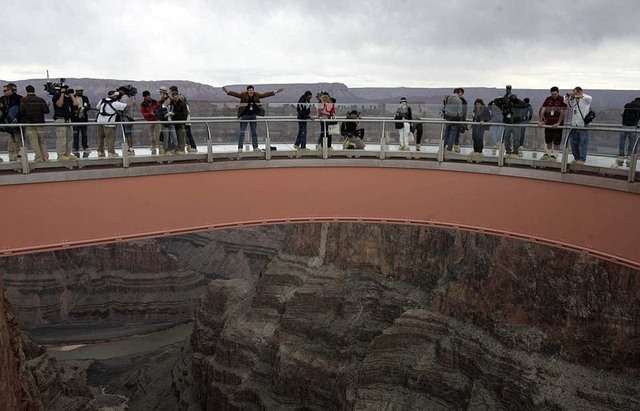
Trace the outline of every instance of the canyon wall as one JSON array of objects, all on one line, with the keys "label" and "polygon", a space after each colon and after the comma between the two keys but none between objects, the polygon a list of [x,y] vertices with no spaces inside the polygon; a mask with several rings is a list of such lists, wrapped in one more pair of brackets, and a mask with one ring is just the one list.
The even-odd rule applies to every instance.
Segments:
[{"label": "canyon wall", "polygon": [[640,295],[639,272],[570,252],[515,240],[470,233],[419,227],[346,224],[319,224],[286,226],[281,250],[259,275],[212,281],[200,307],[192,337],[194,384],[204,410],[274,409],[488,409],[640,409],[639,349]]},{"label": "canyon wall", "polygon": [[173,323],[191,319],[205,284],[205,278],[200,274],[185,268],[172,256],[163,251],[153,240],[133,243],[35,254],[0,259],[0,274],[4,280],[7,296],[16,308],[20,323],[24,329],[63,324],[98,324],[132,322],[147,323],[160,322]]}]

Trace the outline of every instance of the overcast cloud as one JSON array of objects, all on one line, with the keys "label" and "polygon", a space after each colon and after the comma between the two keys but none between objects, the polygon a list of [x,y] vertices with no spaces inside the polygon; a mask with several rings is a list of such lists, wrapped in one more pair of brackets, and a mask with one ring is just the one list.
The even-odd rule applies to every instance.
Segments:
[{"label": "overcast cloud", "polygon": [[19,80],[45,77],[47,68],[52,78],[66,77],[107,78],[127,80],[189,80],[217,86],[233,84],[342,82],[351,87],[451,87],[455,86],[500,87],[510,83],[519,88],[547,88],[553,84],[565,89],[580,85],[586,89],[640,89],[640,3],[635,0],[532,1],[458,0],[437,1],[391,0],[346,1],[262,0],[213,1],[197,0],[166,1],[158,0],[66,1],[25,0],[9,2],[4,8],[0,34],[4,40],[4,57],[0,63],[0,79]]}]

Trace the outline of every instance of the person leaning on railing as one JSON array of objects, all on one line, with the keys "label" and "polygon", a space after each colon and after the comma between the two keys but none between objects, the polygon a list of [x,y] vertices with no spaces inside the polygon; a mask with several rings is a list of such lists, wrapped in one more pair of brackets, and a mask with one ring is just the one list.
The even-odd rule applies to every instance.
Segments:
[{"label": "person leaning on railing", "polygon": [[[21,99],[20,106],[20,110],[22,114],[22,122],[29,124],[44,124],[45,120],[45,115],[50,112],[49,106],[44,99],[35,95],[35,89],[31,84],[26,87],[27,95]],[[26,133],[31,146],[35,153],[35,162],[45,162],[49,160],[48,151],[45,136],[46,138],[45,126],[26,126]]]}]

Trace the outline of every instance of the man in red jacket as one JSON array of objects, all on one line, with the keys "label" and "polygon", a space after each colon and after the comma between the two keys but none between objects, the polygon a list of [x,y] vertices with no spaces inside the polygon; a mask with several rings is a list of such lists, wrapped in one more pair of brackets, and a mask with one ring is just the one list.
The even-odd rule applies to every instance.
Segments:
[{"label": "man in red jacket", "polygon": [[146,89],[143,93],[143,101],[140,107],[140,111],[143,117],[146,121],[155,122],[149,125],[149,137],[151,153],[153,156],[157,153],[156,149],[158,146],[158,139],[160,132],[160,123],[156,122],[160,119],[156,114],[160,106],[156,100],[152,98],[149,91]]}]

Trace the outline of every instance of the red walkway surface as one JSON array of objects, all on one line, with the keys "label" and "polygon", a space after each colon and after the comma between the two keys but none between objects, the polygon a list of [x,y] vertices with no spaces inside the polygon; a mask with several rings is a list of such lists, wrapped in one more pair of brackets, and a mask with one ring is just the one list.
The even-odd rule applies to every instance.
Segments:
[{"label": "red walkway surface", "polygon": [[640,218],[640,195],[630,193],[581,185],[497,175],[452,171],[365,167],[309,167],[214,171],[0,186],[3,213],[0,219],[0,256],[65,248],[247,225],[329,221],[352,221],[418,224],[478,231],[521,238],[585,252],[640,269]]}]

